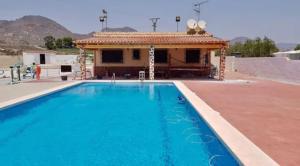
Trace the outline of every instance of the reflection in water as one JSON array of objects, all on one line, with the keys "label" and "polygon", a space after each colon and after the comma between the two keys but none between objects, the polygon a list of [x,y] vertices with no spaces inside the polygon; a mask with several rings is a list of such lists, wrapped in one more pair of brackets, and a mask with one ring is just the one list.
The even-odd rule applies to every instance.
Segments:
[{"label": "reflection in water", "polygon": [[216,138],[210,135],[198,133],[193,133],[186,137],[186,140],[192,143],[197,144],[209,143],[214,141],[215,139]]},{"label": "reflection in water", "polygon": [[149,87],[149,99],[152,100],[155,98],[155,93],[154,84],[150,84]]},{"label": "reflection in water", "polygon": [[185,134],[187,132],[198,132],[199,130],[199,128],[195,127],[191,127],[189,128],[185,128],[187,129],[183,130],[182,134]]},{"label": "reflection in water", "polygon": [[172,124],[176,124],[182,122],[189,122],[193,123],[191,122],[195,122],[198,120],[193,118],[191,120],[189,117],[178,114],[176,114],[175,117],[166,118],[167,122]]},{"label": "reflection in water", "polygon": [[220,158],[224,156],[222,155],[213,155],[209,160],[209,166],[214,166],[215,165],[214,162],[217,158]]}]

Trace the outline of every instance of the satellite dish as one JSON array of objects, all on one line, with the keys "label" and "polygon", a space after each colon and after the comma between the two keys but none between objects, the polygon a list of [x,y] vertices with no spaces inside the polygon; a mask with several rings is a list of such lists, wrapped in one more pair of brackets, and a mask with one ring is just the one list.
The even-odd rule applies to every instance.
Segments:
[{"label": "satellite dish", "polygon": [[205,21],[201,20],[198,22],[198,26],[202,29],[205,29],[207,24]]},{"label": "satellite dish", "polygon": [[187,25],[189,29],[195,29],[197,26],[197,21],[193,20],[195,19],[190,19],[189,21],[188,19]]}]

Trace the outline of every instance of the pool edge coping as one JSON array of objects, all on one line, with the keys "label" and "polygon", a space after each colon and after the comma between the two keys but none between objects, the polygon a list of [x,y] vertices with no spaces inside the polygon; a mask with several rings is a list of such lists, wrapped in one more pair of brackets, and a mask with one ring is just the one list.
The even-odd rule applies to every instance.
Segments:
[{"label": "pool edge coping", "polygon": [[[277,163],[244,135],[234,127],[225,119],[221,115],[221,114],[213,109],[191,90],[181,81],[175,80],[145,80],[144,83],[173,83],[176,87],[188,100],[198,113],[215,133],[220,139],[228,149],[243,165],[250,166],[262,165],[275,166],[280,165]],[[110,80],[84,80],[80,81],[73,81],[73,82],[58,86],[35,93],[19,97],[15,99],[7,100],[9,101],[0,102],[0,111],[6,108],[38,98],[74,86],[78,85],[82,83],[110,83]],[[136,80],[117,80],[116,83],[139,83],[142,81]]]},{"label": "pool edge coping", "polygon": [[78,85],[82,83],[82,81],[76,81],[62,85],[57,86],[53,88],[51,88],[27,95],[15,98],[16,99],[12,99],[2,102],[0,102],[0,111],[8,107],[14,106],[14,105],[23,103],[37,98],[42,97],[49,94],[54,93],[61,90],[74,86]]},{"label": "pool edge coping", "polygon": [[221,114],[213,109],[197,95],[191,90],[181,81],[172,81],[175,85],[188,100],[198,113],[208,124],[211,129],[212,129],[228,148],[228,150],[232,152],[243,165],[250,166],[264,165],[273,166],[278,166],[280,165],[276,162],[256,145],[251,141],[237,129],[229,123],[226,119],[221,116]]}]

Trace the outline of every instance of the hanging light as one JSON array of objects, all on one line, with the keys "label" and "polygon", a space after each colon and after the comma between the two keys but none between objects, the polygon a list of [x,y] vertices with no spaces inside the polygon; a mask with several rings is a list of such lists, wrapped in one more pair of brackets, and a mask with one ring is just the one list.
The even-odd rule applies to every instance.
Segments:
[{"label": "hanging light", "polygon": [[176,22],[180,22],[181,21],[181,17],[180,16],[176,16]]},{"label": "hanging light", "polygon": [[176,16],[177,30],[178,33],[179,29],[178,25],[181,20],[181,17],[180,16]]}]

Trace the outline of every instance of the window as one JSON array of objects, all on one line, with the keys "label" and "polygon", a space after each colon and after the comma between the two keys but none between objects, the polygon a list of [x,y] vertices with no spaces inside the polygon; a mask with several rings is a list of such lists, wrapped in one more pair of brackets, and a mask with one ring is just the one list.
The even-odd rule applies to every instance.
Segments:
[{"label": "window", "polygon": [[200,49],[188,49],[190,50],[186,50],[186,63],[199,63],[200,61]]},{"label": "window", "polygon": [[132,59],[135,60],[140,60],[140,50],[136,49],[133,50]]},{"label": "window", "polygon": [[123,50],[102,50],[102,63],[123,63]]},{"label": "window", "polygon": [[168,61],[168,50],[164,49],[162,50],[155,50],[155,63],[167,63]]},{"label": "window", "polygon": [[61,72],[72,72],[72,66],[70,65],[61,65]]}]

